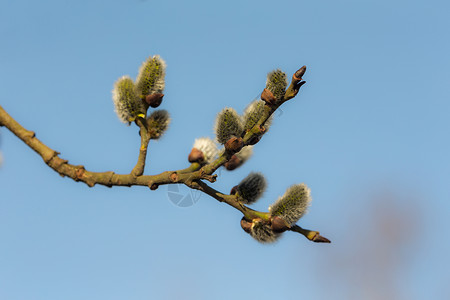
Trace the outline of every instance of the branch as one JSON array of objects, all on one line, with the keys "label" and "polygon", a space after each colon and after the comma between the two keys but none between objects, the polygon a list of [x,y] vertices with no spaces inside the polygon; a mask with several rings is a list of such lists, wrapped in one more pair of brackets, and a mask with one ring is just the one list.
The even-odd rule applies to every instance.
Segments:
[{"label": "branch", "polygon": [[[127,186],[129,187],[134,185],[147,186],[155,190],[159,185],[177,183],[183,183],[188,180],[205,179],[214,182],[216,177],[205,173],[199,169],[199,165],[194,163],[188,168],[176,171],[169,171],[163,172],[157,175],[148,175],[136,176],[133,174],[117,174],[111,171],[105,172],[94,172],[86,170],[84,166],[80,165],[73,165],[58,156],[60,154],[43,143],[36,137],[35,133],[24,128],[16,121],[0,106],[0,125],[7,128],[39,155],[40,155],[46,164],[62,176],[66,176],[71,178],[76,181],[80,181],[86,183],[90,188],[97,184],[109,187],[116,186]],[[132,170],[144,168],[146,150],[141,152],[136,167]]]},{"label": "branch", "polygon": [[145,166],[148,146],[151,137],[148,132],[147,124],[145,120],[141,118],[137,118],[136,123],[140,128],[141,144],[137,163],[131,172],[132,175],[136,177],[143,175],[144,170]]},{"label": "branch", "polygon": [[209,186],[205,183],[199,180],[195,181],[186,183],[186,185],[190,187],[201,191],[209,195],[214,198],[220,202],[223,202],[233,207],[243,213],[244,217],[249,220],[255,219],[256,218],[260,218],[267,221],[270,219],[270,214],[268,213],[256,211],[246,206],[237,200],[237,197],[234,195],[226,195],[220,192]]},{"label": "branch", "polygon": [[[47,165],[61,175],[69,177],[76,181],[81,181],[92,187],[97,184],[109,187],[116,186],[148,186],[151,190],[155,190],[161,185],[179,183],[183,183],[189,187],[204,192],[220,202],[223,202],[238,210],[244,215],[246,221],[259,220],[269,225],[273,220],[271,214],[267,212],[260,212],[249,208],[239,201],[235,195],[225,195],[206,184],[203,180],[215,183],[217,175],[212,175],[216,170],[230,160],[232,156],[241,150],[243,146],[253,145],[258,142],[261,136],[265,132],[264,124],[276,110],[286,101],[296,96],[301,86],[305,83],[301,78],[307,67],[303,67],[293,75],[291,84],[286,91],[284,97],[278,101],[266,101],[263,114],[253,127],[249,130],[239,139],[241,144],[237,147],[226,147],[221,156],[211,163],[202,166],[198,163],[193,163],[187,168],[175,171],[168,171],[155,175],[143,175],[145,167],[148,145],[152,137],[145,119],[138,117],[136,123],[140,129],[141,144],[137,163],[130,174],[117,174],[111,171],[105,172],[94,172],[86,170],[84,166],[69,164],[67,160],[60,158],[58,152],[52,149],[37,139],[35,133],[24,128],[16,121],[0,106],[0,126],[6,127],[41,157]],[[304,229],[295,225],[285,229],[299,233],[312,241],[329,243],[329,240],[321,236],[318,232]]]}]

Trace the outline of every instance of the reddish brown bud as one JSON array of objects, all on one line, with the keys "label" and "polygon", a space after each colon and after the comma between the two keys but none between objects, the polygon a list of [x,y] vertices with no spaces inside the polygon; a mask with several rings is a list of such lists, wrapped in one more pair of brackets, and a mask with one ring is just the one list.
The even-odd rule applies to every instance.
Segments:
[{"label": "reddish brown bud", "polygon": [[243,218],[241,220],[241,226],[244,231],[248,233],[250,233],[252,225],[252,224],[253,223],[249,222]]},{"label": "reddish brown bud", "polygon": [[191,163],[197,162],[198,163],[202,163],[204,160],[205,159],[204,154],[202,151],[196,148],[192,148],[192,149],[188,157],[188,161]]},{"label": "reddish brown bud", "polygon": [[240,166],[242,163],[241,159],[240,159],[235,155],[233,155],[228,162],[227,161],[224,165],[227,170],[233,170]]},{"label": "reddish brown bud", "polygon": [[292,78],[293,83],[296,84],[300,81],[302,80],[302,76],[305,74],[306,70],[306,66],[304,66],[302,67],[294,73],[293,77]]},{"label": "reddish brown bud", "polygon": [[157,184],[153,183],[150,187],[151,190],[155,190],[160,186]]},{"label": "reddish brown bud", "polygon": [[317,235],[313,238],[313,242],[322,243],[331,243],[331,241],[324,237],[319,234]]},{"label": "reddish brown bud", "polygon": [[273,231],[277,233],[281,233],[289,229],[290,227],[285,220],[278,216],[273,216],[271,219],[271,227]]},{"label": "reddish brown bud", "polygon": [[261,99],[267,103],[267,104],[271,105],[275,104],[277,100],[276,99],[273,93],[269,90],[265,88],[262,93],[261,95]]},{"label": "reddish brown bud", "polygon": [[159,106],[161,104],[164,94],[160,93],[153,93],[155,94],[150,94],[145,97],[145,101],[150,107],[155,108]]},{"label": "reddish brown bud", "polygon": [[224,146],[227,151],[238,152],[241,150],[244,145],[243,140],[241,137],[237,138],[238,137],[231,137],[225,144]]},{"label": "reddish brown bud", "polygon": [[237,185],[233,187],[230,192],[230,195],[235,195],[237,191],[238,186]]}]

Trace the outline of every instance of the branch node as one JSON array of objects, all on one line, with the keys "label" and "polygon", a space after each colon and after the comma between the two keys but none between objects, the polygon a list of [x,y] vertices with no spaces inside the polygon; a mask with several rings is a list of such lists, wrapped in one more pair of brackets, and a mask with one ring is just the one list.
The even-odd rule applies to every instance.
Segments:
[{"label": "branch node", "polygon": [[35,138],[36,135],[34,131],[26,131],[25,136],[25,138],[31,138],[29,139]]},{"label": "branch node", "polygon": [[[52,164],[53,168],[55,168],[56,170],[60,170],[59,169],[63,164],[67,164],[68,162],[68,160],[63,159],[59,157],[57,155],[53,157]],[[57,151],[56,153],[58,153]]]},{"label": "branch node", "polygon": [[[50,155],[42,155],[44,162],[48,165],[50,165],[52,161],[59,153],[56,151],[51,151]],[[47,154],[46,152],[45,154]]]},{"label": "branch node", "polygon": [[178,174],[176,172],[172,172],[174,173],[171,173],[169,177],[171,181],[175,183],[176,182],[178,182],[179,178]]},{"label": "branch node", "polygon": [[216,180],[217,176],[216,174],[212,175],[205,174],[203,170],[200,174],[200,179],[204,179],[210,181],[208,182],[214,183]]},{"label": "branch node", "polygon": [[85,169],[84,166],[76,166],[75,173],[75,181],[80,181],[83,177],[85,173]]}]

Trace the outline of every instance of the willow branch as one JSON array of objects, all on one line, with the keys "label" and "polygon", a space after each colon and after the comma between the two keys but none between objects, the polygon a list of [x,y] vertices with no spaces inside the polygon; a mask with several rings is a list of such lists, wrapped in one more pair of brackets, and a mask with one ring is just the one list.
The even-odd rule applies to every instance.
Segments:
[{"label": "willow branch", "polygon": [[215,177],[201,171],[198,164],[193,164],[189,167],[183,170],[163,172],[157,175],[149,175],[135,176],[132,174],[117,174],[111,171],[105,172],[94,172],[86,170],[84,166],[69,164],[67,160],[60,158],[58,152],[52,149],[40,141],[36,136],[34,132],[26,129],[16,121],[0,106],[0,125],[7,128],[33,150],[40,155],[46,164],[62,176],[66,176],[71,178],[76,181],[81,181],[92,187],[96,184],[103,185],[108,187],[117,186],[131,186],[135,185],[142,186],[147,186],[152,189],[156,189],[160,185],[176,183],[183,183],[188,180],[194,180],[203,179],[215,182]]},{"label": "willow branch", "polygon": [[256,218],[260,218],[265,220],[269,220],[270,214],[268,213],[256,211],[246,206],[237,200],[237,197],[234,195],[226,195],[216,190],[205,183],[199,180],[198,181],[188,182],[185,184],[190,187],[201,191],[207,194],[220,202],[225,203],[243,213],[244,217],[249,220]]},{"label": "willow branch", "polygon": [[148,132],[147,125],[144,119],[140,118],[138,118],[135,123],[140,127],[141,144],[137,163],[131,172],[132,175],[136,177],[143,175],[144,170],[146,162],[147,151],[149,142],[151,137],[149,133]]},{"label": "willow branch", "polygon": [[[198,163],[193,163],[187,168],[175,171],[168,171],[155,175],[143,175],[145,167],[148,146],[151,136],[144,119],[138,118],[136,122],[140,129],[141,143],[137,162],[130,174],[117,174],[111,171],[105,172],[94,172],[86,170],[84,166],[69,164],[67,160],[60,158],[59,153],[43,143],[36,137],[35,133],[24,128],[16,121],[0,106],[0,126],[6,127],[41,157],[47,165],[61,175],[69,177],[76,181],[81,181],[92,187],[97,184],[109,187],[116,186],[146,186],[153,190],[165,184],[183,183],[189,187],[201,191],[241,212],[246,220],[261,219],[266,222],[271,222],[271,214],[267,212],[260,212],[249,208],[239,201],[235,195],[226,195],[214,189],[203,181],[215,182],[217,175],[213,175],[216,170],[230,160],[232,156],[241,149],[225,150],[219,158],[212,162],[203,166]],[[258,141],[264,130],[262,129],[265,123],[276,110],[286,101],[296,96],[300,88],[305,82],[300,79],[307,68],[303,67],[295,73],[283,99],[275,103],[266,103],[263,114],[253,128],[247,131],[242,139],[244,146],[254,144],[253,141]],[[328,243],[331,242],[316,231],[304,229],[297,225],[293,225],[288,230],[302,234],[311,241]]]}]

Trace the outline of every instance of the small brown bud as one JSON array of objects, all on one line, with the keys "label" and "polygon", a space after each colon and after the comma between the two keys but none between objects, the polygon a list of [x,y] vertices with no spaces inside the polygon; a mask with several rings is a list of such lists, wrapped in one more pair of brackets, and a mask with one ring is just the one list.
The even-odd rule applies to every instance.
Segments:
[{"label": "small brown bud", "polygon": [[152,190],[156,190],[159,186],[158,184],[154,183],[150,186],[151,191]]},{"label": "small brown bud", "polygon": [[320,243],[331,243],[331,241],[324,237],[319,234],[318,234],[313,238],[313,242]]},{"label": "small brown bud", "polygon": [[204,154],[202,151],[196,148],[192,148],[192,149],[188,157],[188,161],[191,163],[197,162],[198,163],[202,163],[204,160],[205,159]]},{"label": "small brown bud", "polygon": [[302,80],[302,76],[305,74],[306,70],[306,66],[304,66],[302,67],[294,73],[293,77],[292,78],[292,82],[293,80],[294,84],[296,84],[300,81]]},{"label": "small brown bud", "polygon": [[224,146],[227,151],[231,151],[235,152],[235,153],[240,151],[244,145],[243,140],[241,137],[237,138],[237,137],[231,137],[225,144]]},{"label": "small brown bud", "polygon": [[230,192],[230,195],[235,195],[237,191],[238,187],[237,185],[233,187]]},{"label": "small brown bud", "polygon": [[290,228],[286,221],[280,217],[278,216],[273,216],[271,219],[271,227],[273,231],[277,233],[281,233],[289,229]]},{"label": "small brown bud", "polygon": [[275,104],[277,100],[276,99],[273,93],[269,90],[265,88],[262,93],[261,95],[261,99],[267,103],[267,104],[271,105]]},{"label": "small brown bud", "polygon": [[150,107],[155,108],[156,108],[161,104],[164,94],[160,93],[153,93],[155,94],[150,94],[145,97],[145,101]]},{"label": "small brown bud", "polygon": [[226,169],[231,171],[232,170],[236,169],[238,167],[242,164],[242,160],[235,155],[233,155],[228,162],[227,161],[224,165]]},{"label": "small brown bud", "polygon": [[242,218],[241,221],[241,226],[244,231],[248,233],[252,232],[251,231],[252,223],[247,221],[247,220],[244,219],[246,218]]}]

